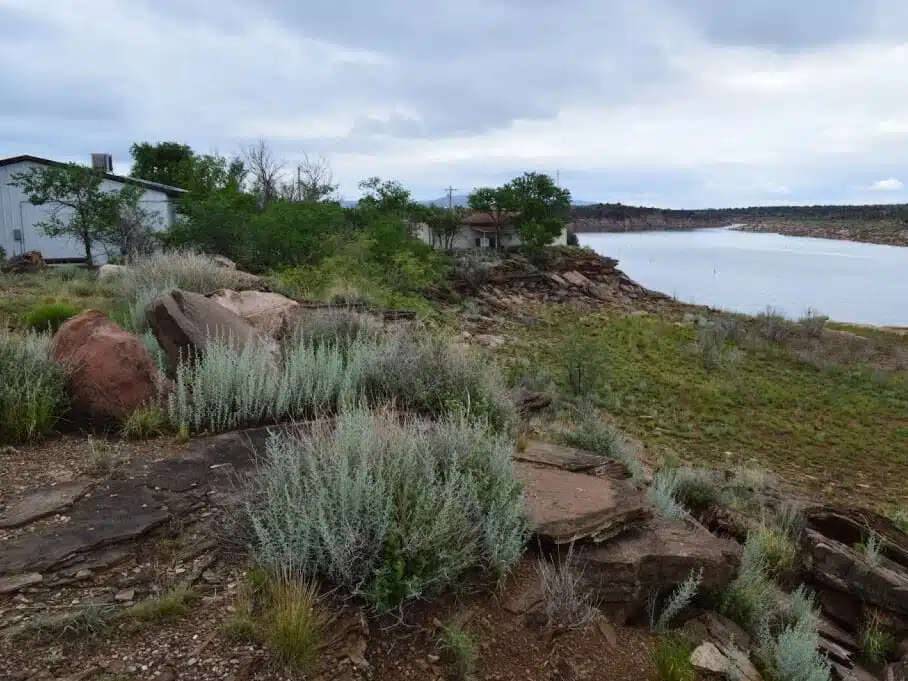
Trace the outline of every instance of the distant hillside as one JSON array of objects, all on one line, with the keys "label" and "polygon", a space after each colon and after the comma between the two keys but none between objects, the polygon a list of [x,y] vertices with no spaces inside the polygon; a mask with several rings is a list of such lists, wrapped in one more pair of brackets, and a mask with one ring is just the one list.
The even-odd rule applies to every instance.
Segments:
[{"label": "distant hillside", "polygon": [[784,206],[770,206],[718,209],[678,210],[631,206],[615,203],[573,207],[571,218],[571,227],[575,233],[681,230],[726,226],[736,224],[744,231],[779,233],[794,236],[808,236],[895,245],[908,245],[908,204]]},{"label": "distant hillside", "polygon": [[863,206],[836,205],[794,206],[766,206],[739,208],[678,210],[649,207],[630,206],[619,203],[600,204],[575,206],[571,215],[576,231],[639,231],[651,229],[684,229],[721,226],[736,223],[744,223],[767,220],[858,221],[908,221],[908,204],[869,205]]}]

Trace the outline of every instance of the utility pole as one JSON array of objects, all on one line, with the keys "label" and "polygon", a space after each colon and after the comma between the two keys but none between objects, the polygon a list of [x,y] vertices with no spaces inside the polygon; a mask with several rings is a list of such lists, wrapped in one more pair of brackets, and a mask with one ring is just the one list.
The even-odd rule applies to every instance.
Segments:
[{"label": "utility pole", "polygon": [[297,180],[298,200],[302,202],[301,183],[301,169],[299,163],[297,166]]},{"label": "utility pole", "polygon": [[560,186],[560,169],[558,170],[556,170],[556,186]]},{"label": "utility pole", "polygon": [[446,190],[448,198],[448,207],[449,211],[453,211],[453,192],[457,189],[451,186],[450,185]]}]

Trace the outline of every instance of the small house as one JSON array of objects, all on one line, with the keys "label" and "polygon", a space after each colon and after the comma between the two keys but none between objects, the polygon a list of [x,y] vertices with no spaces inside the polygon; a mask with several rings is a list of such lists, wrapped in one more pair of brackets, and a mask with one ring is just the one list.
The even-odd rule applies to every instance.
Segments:
[{"label": "small house", "polygon": [[[522,245],[514,222],[519,213],[510,213],[494,216],[484,212],[474,210],[465,212],[458,231],[451,243],[451,248],[455,250],[484,249],[502,249]],[[445,246],[426,224],[419,223],[417,231],[418,237],[437,248]],[[567,245],[566,227],[552,245]]]},{"label": "small house", "polygon": [[[30,251],[39,251],[47,262],[79,262],[85,259],[84,248],[81,241],[66,236],[48,237],[37,224],[50,218],[53,208],[47,205],[39,206],[32,205],[22,189],[11,184],[13,175],[28,172],[30,168],[45,166],[65,166],[63,162],[27,155],[0,159],[0,244],[9,258]],[[101,187],[103,191],[118,191],[128,184],[138,186],[144,190],[141,200],[142,206],[156,217],[154,227],[158,230],[165,230],[175,223],[175,201],[185,190],[149,181],[113,174],[112,157],[108,154],[92,154],[92,167],[104,177]],[[103,261],[103,253],[99,253],[98,261]],[[61,219],[65,219],[65,213],[60,212]]]}]

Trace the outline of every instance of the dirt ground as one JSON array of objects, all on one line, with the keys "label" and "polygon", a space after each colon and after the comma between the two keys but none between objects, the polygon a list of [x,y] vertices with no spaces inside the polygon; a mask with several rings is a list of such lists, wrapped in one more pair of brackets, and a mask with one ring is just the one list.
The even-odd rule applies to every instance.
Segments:
[{"label": "dirt ground", "polygon": [[[491,593],[484,590],[409,607],[403,615],[369,620],[359,668],[351,664],[347,645],[328,645],[320,651],[311,675],[292,674],[281,667],[264,647],[256,643],[231,641],[221,628],[233,608],[235,590],[243,575],[240,563],[213,567],[217,582],[199,587],[203,597],[188,616],[170,622],[150,624],[136,631],[124,624],[92,637],[30,635],[0,644],[0,677],[6,681],[49,681],[53,679],[93,681],[121,679],[259,681],[298,678],[329,679],[438,680],[459,678],[457,669],[438,646],[438,625],[459,621],[478,645],[475,678],[485,681],[575,681],[609,679],[616,681],[643,681],[656,678],[649,654],[655,638],[644,629],[591,625],[582,631],[558,632],[545,625],[544,616],[535,612],[520,614],[507,609],[510,597],[536,576],[535,558],[528,555],[504,586]],[[42,594],[25,592],[7,602],[0,601],[0,613],[9,607],[24,610],[36,606]],[[323,607],[337,614],[350,611],[326,603]],[[329,627],[323,639],[333,643]],[[91,600],[88,587],[83,602]]]}]

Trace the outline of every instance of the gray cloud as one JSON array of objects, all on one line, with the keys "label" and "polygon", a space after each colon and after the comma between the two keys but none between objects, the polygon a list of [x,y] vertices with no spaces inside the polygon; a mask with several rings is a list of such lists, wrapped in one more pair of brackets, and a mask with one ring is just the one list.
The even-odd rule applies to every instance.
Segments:
[{"label": "gray cloud", "polygon": [[[558,4],[539,0],[357,0],[297,2],[293,0],[75,0],[63,6],[51,0],[0,0],[0,62],[13,66],[0,73],[0,155],[34,153],[80,159],[91,151],[108,150],[125,163],[131,141],[175,139],[205,151],[232,153],[262,134],[291,162],[303,151],[330,156],[348,195],[364,175],[395,175],[413,185],[414,193],[435,196],[448,181],[466,187],[500,180],[527,169],[560,170],[578,197],[675,204],[808,199],[812,196],[855,195],[881,178],[900,176],[898,159],[908,158],[908,97],[900,87],[908,56],[897,44],[908,36],[908,11],[901,0],[643,0],[633,3],[570,0]],[[840,175],[830,174],[829,166],[848,168]]]}]

